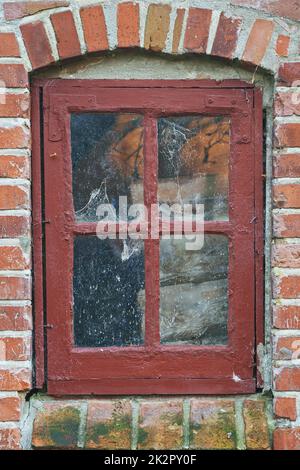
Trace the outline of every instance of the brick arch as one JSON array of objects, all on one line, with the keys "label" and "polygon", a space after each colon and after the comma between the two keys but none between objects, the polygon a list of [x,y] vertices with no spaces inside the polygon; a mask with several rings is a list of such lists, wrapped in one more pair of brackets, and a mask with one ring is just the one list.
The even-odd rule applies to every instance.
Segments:
[{"label": "brick arch", "polygon": [[154,51],[175,54],[189,53],[204,54],[227,59],[237,59],[242,63],[250,64],[255,67],[262,66],[276,74],[282,58],[289,55],[290,36],[283,20],[281,25],[261,12],[250,13],[248,9],[232,6],[229,11],[215,11],[209,8],[177,8],[167,4],[152,4],[145,6],[145,2],[122,2],[113,9],[97,4],[93,4],[79,8],[70,5],[67,0],[38,2],[35,7],[32,2],[16,2],[4,4],[4,13],[7,20],[20,20],[19,31],[17,35],[21,48],[21,54],[26,62],[27,69],[35,70],[63,60],[70,59],[92,53],[107,51],[117,48],[141,48]]}]

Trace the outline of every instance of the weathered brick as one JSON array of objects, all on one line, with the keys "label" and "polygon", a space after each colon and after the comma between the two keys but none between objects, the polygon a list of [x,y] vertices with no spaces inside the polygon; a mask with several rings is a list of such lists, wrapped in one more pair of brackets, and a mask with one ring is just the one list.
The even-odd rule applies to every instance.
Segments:
[{"label": "weathered brick", "polygon": [[298,123],[288,123],[284,124],[280,124],[276,126],[275,133],[277,140],[276,145],[277,143],[277,147],[299,147],[300,145],[300,124]]},{"label": "weathered brick", "polygon": [[25,255],[21,247],[19,246],[4,246],[0,245],[0,269],[5,270],[18,270],[25,269],[29,268],[29,261]]},{"label": "weathered brick", "polygon": [[21,126],[17,126],[15,127],[4,127],[0,128],[0,148],[29,148],[30,144],[30,134],[28,128]]},{"label": "weathered brick", "polygon": [[3,4],[4,14],[6,20],[12,20],[35,14],[36,13],[44,10],[61,7],[65,7],[69,5],[69,1],[62,0],[58,0],[52,1],[42,0],[44,1],[24,1],[6,2]]},{"label": "weathered brick", "polygon": [[16,94],[6,93],[5,95],[0,93],[0,117],[14,117],[29,118],[30,100],[29,94],[23,93],[25,94]]},{"label": "weathered brick", "polygon": [[24,361],[30,359],[31,343],[30,338],[16,337],[0,337],[0,361]]},{"label": "weathered brick", "polygon": [[259,10],[263,10],[271,13],[277,16],[284,17],[296,20],[300,20],[300,6],[297,1],[293,0],[234,0],[230,0],[230,3],[234,5],[247,6],[258,9]]},{"label": "weathered brick", "polygon": [[300,367],[293,366],[295,367],[286,367],[281,369],[275,376],[275,389],[279,391],[300,391]]},{"label": "weathered brick", "polygon": [[182,400],[176,399],[163,401],[145,401],[140,404],[140,411],[138,435],[138,449],[181,449],[183,444],[183,428],[182,424],[183,420],[183,404]]},{"label": "weathered brick", "polygon": [[300,267],[300,244],[288,244],[290,245],[280,243],[280,244],[273,245],[272,250],[272,265],[279,267],[286,267],[295,268]]},{"label": "weathered brick", "polygon": [[156,51],[160,51],[165,48],[166,40],[169,29],[170,19],[171,5],[151,4],[153,5],[149,5],[147,14],[146,23],[145,35],[144,48]]},{"label": "weathered brick", "polygon": [[18,43],[15,34],[11,32],[5,33],[7,32],[1,32],[0,35],[0,56],[3,57],[20,57],[20,52]]},{"label": "weathered brick", "polygon": [[80,9],[80,14],[84,33],[85,41],[87,48],[88,52],[93,52],[106,50],[109,48],[104,13],[101,5],[97,5],[84,8]]},{"label": "weathered brick", "polygon": [[300,153],[292,153],[290,154],[282,154],[274,156],[274,177],[300,177]]},{"label": "weathered brick", "polygon": [[118,5],[117,15],[118,35],[118,47],[136,47],[140,45],[139,32],[139,5],[131,3],[123,3]]},{"label": "weathered brick", "polygon": [[190,8],[187,23],[184,41],[184,48],[187,50],[200,53],[205,53],[207,48],[211,19],[212,15],[212,11],[207,9],[194,8]]},{"label": "weathered brick", "polygon": [[278,56],[283,57],[288,57],[289,53],[290,37],[285,35],[282,35],[282,34],[278,36],[276,44],[276,52]]},{"label": "weathered brick", "polygon": [[0,185],[0,210],[15,209],[23,209],[28,208],[29,204],[29,196],[28,189],[22,186],[6,185]]},{"label": "weathered brick", "polygon": [[222,400],[222,401],[215,400],[191,399],[190,424],[190,447],[194,449],[232,449],[236,448],[235,410],[233,401]]},{"label": "weathered brick", "polygon": [[30,218],[25,216],[0,216],[0,237],[5,238],[12,238],[19,237],[28,236],[30,232]]},{"label": "weathered brick", "polygon": [[32,321],[31,306],[0,306],[0,331],[10,331],[8,330],[17,331],[23,331],[32,329]]},{"label": "weathered brick", "polygon": [[26,156],[0,155],[0,178],[29,178],[30,174],[29,162],[29,158]]},{"label": "weathered brick", "polygon": [[5,300],[31,300],[31,292],[30,285],[31,287],[30,279],[26,277],[14,277],[12,276],[8,277],[0,276],[0,299]]},{"label": "weathered brick", "polygon": [[273,186],[273,198],[275,206],[281,208],[300,208],[300,184],[277,184]]},{"label": "weathered brick", "polygon": [[270,448],[270,439],[268,425],[266,415],[266,403],[261,400],[244,400],[243,413],[245,428],[245,435],[246,445],[247,449],[257,449],[266,450]]},{"label": "weathered brick", "polygon": [[18,369],[16,368],[6,369],[0,368],[0,390],[5,391],[24,391],[30,389],[31,385],[31,371],[28,369]]},{"label": "weathered brick", "polygon": [[23,38],[30,61],[32,65],[33,69],[39,68],[45,66],[54,62],[54,58],[52,52],[51,46],[47,35],[44,23],[41,21],[36,21],[36,22],[25,24],[20,27]]},{"label": "weathered brick", "polygon": [[280,85],[289,86],[293,86],[295,83],[295,86],[299,86],[300,80],[300,62],[293,62],[289,63],[286,63],[281,65],[279,69],[278,76],[278,81]]},{"label": "weathered brick", "polygon": [[281,92],[277,93],[275,100],[275,111],[277,116],[290,116],[294,114],[296,115],[300,115],[300,88],[298,92],[293,91],[285,92]]},{"label": "weathered brick", "polygon": [[4,397],[0,396],[0,422],[11,421],[18,421],[20,418],[20,398],[18,397]]},{"label": "weathered brick", "polygon": [[38,411],[34,421],[33,429],[32,442],[33,447],[38,448],[56,448],[73,449],[77,447],[80,421],[80,410],[78,406],[73,405],[61,402],[46,402]]},{"label": "weathered brick", "polygon": [[177,54],[180,41],[182,31],[183,23],[185,12],[185,11],[186,10],[178,8],[176,14],[176,18],[174,26],[173,34],[172,51],[172,52]]},{"label": "weathered brick", "polygon": [[85,447],[91,449],[130,449],[131,445],[131,405],[129,400],[103,400],[99,401],[90,401],[88,405],[87,427],[86,436],[86,442]]},{"label": "weathered brick", "polygon": [[275,237],[300,237],[300,215],[296,214],[279,214],[277,213],[273,215],[273,232]]},{"label": "weathered brick", "polygon": [[284,337],[274,337],[274,360],[283,360],[300,359],[300,336]]},{"label": "weathered brick", "polygon": [[2,83],[5,83],[6,87],[11,88],[28,87],[28,75],[23,65],[21,64],[11,64],[8,63],[4,64],[0,64],[0,76],[1,86],[3,87]]},{"label": "weathered brick", "polygon": [[18,450],[21,448],[20,441],[21,437],[20,430],[17,428],[11,428],[5,429],[1,428],[0,431],[0,450]]},{"label": "weathered brick", "polygon": [[245,48],[243,55],[243,60],[256,65],[260,65],[266,53],[268,47],[271,40],[274,28],[274,22],[269,20],[261,19],[257,19],[254,24],[249,35]]},{"label": "weathered brick", "polygon": [[300,276],[292,275],[285,275],[283,274],[279,276],[273,276],[273,294],[274,298],[284,298],[288,299],[290,298],[295,299],[300,297]]},{"label": "weathered brick", "polygon": [[282,329],[300,329],[300,306],[287,305],[283,305],[279,306],[277,305],[273,307],[273,324],[275,328]]},{"label": "weathered brick", "polygon": [[274,450],[287,450],[291,451],[292,450],[297,451],[295,450],[300,450],[300,427],[296,428],[279,428],[275,429],[273,436],[274,444]]},{"label": "weathered brick", "polygon": [[72,12],[70,11],[65,11],[51,15],[51,19],[52,23],[55,33],[57,42],[57,46],[60,59],[64,59],[73,57],[81,55],[81,50],[78,36]]},{"label": "weathered brick", "polygon": [[275,399],[274,404],[274,412],[276,417],[279,418],[284,418],[292,420],[290,421],[295,421],[297,417],[296,400],[296,398],[292,397],[279,397]]},{"label": "weathered brick", "polygon": [[240,28],[242,22],[241,18],[234,18],[226,16],[223,12],[221,14],[212,49],[212,55],[216,55],[222,57],[229,58],[233,58],[236,47]]}]

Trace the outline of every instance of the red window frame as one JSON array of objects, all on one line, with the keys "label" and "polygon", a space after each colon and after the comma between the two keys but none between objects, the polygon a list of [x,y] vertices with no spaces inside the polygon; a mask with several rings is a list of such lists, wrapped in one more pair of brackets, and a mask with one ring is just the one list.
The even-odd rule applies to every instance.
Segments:
[{"label": "red window frame", "polygon": [[[262,382],[257,373],[255,345],[263,342],[263,264],[262,101],[261,92],[243,81],[163,80],[34,80],[32,98],[33,144],[33,193],[35,338],[36,376],[36,388],[42,387],[46,383],[49,394],[187,394],[192,393],[213,394],[253,393]],[[71,150],[70,137],[70,113],[75,112],[112,112],[127,111],[141,113],[145,115],[144,166],[144,193],[146,207],[157,201],[157,162],[156,117],[185,113],[229,116],[231,120],[231,144],[229,168],[229,221],[204,222],[205,232],[223,234],[229,236],[229,310],[228,321],[229,343],[224,346],[209,346],[165,345],[159,343],[159,240],[145,240],[146,306],[146,323],[145,346],[90,348],[74,347],[72,325],[72,299],[73,239],[76,234],[96,234],[96,224],[75,224],[72,194]]]}]

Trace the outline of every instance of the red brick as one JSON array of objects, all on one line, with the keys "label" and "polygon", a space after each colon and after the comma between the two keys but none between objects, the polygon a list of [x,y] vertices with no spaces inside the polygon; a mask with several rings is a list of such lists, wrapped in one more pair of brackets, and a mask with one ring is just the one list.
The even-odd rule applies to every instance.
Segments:
[{"label": "red brick", "polygon": [[14,33],[7,33],[4,32],[0,33],[0,56],[3,57],[20,57],[20,52],[18,43],[16,37]]},{"label": "red brick", "polygon": [[26,236],[30,235],[30,218],[25,216],[0,216],[0,238],[12,238]]},{"label": "red brick", "polygon": [[17,331],[24,331],[32,329],[32,323],[31,306],[0,306],[0,331],[10,331],[8,330]]},{"label": "red brick", "polygon": [[0,185],[0,210],[17,209],[25,209],[29,207],[29,198],[28,191],[25,187],[10,185]]},{"label": "red brick", "polygon": [[139,32],[139,5],[131,3],[124,3],[118,5],[117,19],[118,27],[118,47],[136,47],[140,45]]},{"label": "red brick", "polygon": [[273,231],[275,237],[300,237],[300,215],[296,214],[273,214]]},{"label": "red brick", "polygon": [[182,427],[183,413],[183,404],[181,399],[173,399],[171,400],[162,401],[156,400],[150,401],[145,401],[140,404],[140,411],[138,437],[138,449],[182,449],[183,441],[183,431]]},{"label": "red brick", "polygon": [[30,103],[30,99],[29,94],[13,94],[9,93],[3,94],[0,93],[0,117],[16,117],[27,118],[29,117]]},{"label": "red brick", "polygon": [[11,421],[18,421],[20,418],[20,399],[17,397],[1,397],[0,395],[0,422]]},{"label": "red brick", "polygon": [[207,9],[194,8],[190,8],[187,23],[184,42],[184,48],[190,51],[202,53],[206,52],[209,34],[210,24],[211,23],[212,11]]},{"label": "red brick", "polygon": [[167,35],[169,30],[171,5],[153,4],[148,7],[145,31],[145,36],[144,45],[145,49],[148,49],[156,51],[162,51],[165,47]]},{"label": "red brick", "polygon": [[276,44],[276,52],[278,56],[283,57],[288,57],[289,52],[290,38],[289,36],[283,35],[279,35]]},{"label": "red brick", "polygon": [[0,157],[0,178],[29,178],[30,174],[29,162],[29,158],[26,156],[20,156],[4,155]]},{"label": "red brick", "polygon": [[248,6],[251,8],[255,8],[259,10],[263,10],[271,13],[277,16],[284,17],[296,20],[300,20],[300,6],[298,2],[294,0],[234,0],[230,0],[231,4],[243,6]]},{"label": "red brick", "polygon": [[85,447],[89,449],[130,449],[131,443],[131,405],[129,400],[97,400],[93,401],[90,401],[88,405],[87,426]]},{"label": "red brick", "polygon": [[103,11],[102,6],[99,5],[83,8],[80,11],[81,18],[87,50],[91,52],[107,50],[109,48],[104,14]]},{"label": "red brick", "polygon": [[281,398],[276,398],[274,404],[274,411],[277,418],[284,418],[292,420],[290,421],[295,421],[297,417],[296,400],[296,398],[292,397],[279,397]]},{"label": "red brick", "polygon": [[300,359],[300,336],[282,337],[281,336],[274,339],[274,352],[275,350],[274,359],[277,360],[285,360]]},{"label": "red brick", "polygon": [[243,413],[245,428],[245,434],[246,448],[250,450],[266,450],[270,449],[270,441],[268,425],[266,415],[266,403],[261,400],[244,400]]},{"label": "red brick", "polygon": [[300,208],[300,184],[277,184],[273,186],[273,198],[275,206],[279,208]]},{"label": "red brick", "polygon": [[300,244],[291,244],[289,245],[280,243],[280,244],[273,245],[272,250],[272,265],[279,267],[285,267],[296,268],[300,267]]},{"label": "red brick", "polygon": [[281,329],[300,329],[300,306],[286,305],[282,305],[280,306],[276,305],[273,309],[273,321],[274,327]]},{"label": "red brick", "polygon": [[234,18],[228,17],[223,13],[221,13],[217,30],[212,49],[212,55],[216,55],[222,57],[229,58],[233,58],[236,47],[240,28],[242,22],[241,18]]},{"label": "red brick", "polygon": [[0,369],[0,378],[1,376],[0,385],[0,391],[24,391],[30,389],[31,385],[31,371],[28,369],[22,369],[12,368],[10,369]]},{"label": "red brick", "polygon": [[257,19],[254,24],[249,35],[245,49],[243,55],[243,60],[256,65],[260,65],[262,60],[264,57],[268,47],[273,34],[274,26],[273,21],[269,21],[264,19]]},{"label": "red brick", "polygon": [[290,116],[294,114],[300,115],[300,88],[298,92],[293,91],[285,92],[281,92],[277,93],[275,103],[275,111],[277,116]]},{"label": "red brick", "polygon": [[21,247],[17,246],[4,246],[0,245],[0,270],[12,270],[16,269],[18,270],[25,269],[29,268],[29,261],[25,258],[24,253]]},{"label": "red brick", "polygon": [[35,14],[37,12],[49,9],[61,7],[65,7],[69,5],[69,1],[62,0],[50,1],[45,0],[41,1],[25,1],[5,2],[3,6],[5,19],[8,20],[12,20]]},{"label": "red brick", "polygon": [[292,154],[283,154],[275,156],[274,161],[274,177],[300,177],[300,153],[294,153]]},{"label": "red brick", "polygon": [[28,87],[28,75],[23,65],[21,64],[0,64],[0,75],[1,87],[3,87],[3,83],[9,88]]},{"label": "red brick", "polygon": [[29,338],[17,337],[0,337],[0,361],[24,361],[30,359],[30,352],[31,348],[30,347],[31,343]]},{"label": "red brick", "polygon": [[300,276],[290,275],[284,275],[278,276],[273,278],[273,292],[274,298],[284,298],[288,299],[291,298],[293,299],[300,298]]},{"label": "red brick", "polygon": [[36,69],[45,66],[54,62],[54,58],[52,52],[51,47],[46,31],[44,23],[41,21],[36,21],[36,22],[25,24],[20,27],[28,55],[33,68]]},{"label": "red brick", "polygon": [[21,436],[20,431],[18,428],[14,428],[2,429],[1,427],[0,432],[0,450],[19,450],[21,447],[20,442]]},{"label": "red brick", "polygon": [[185,11],[184,9],[177,9],[176,18],[174,26],[173,34],[172,51],[172,52],[177,54],[180,41],[182,30]]},{"label": "red brick", "polygon": [[191,399],[190,424],[190,447],[193,449],[220,449],[227,450],[236,448],[235,409],[233,400],[207,400],[199,398],[201,399]]},{"label": "red brick", "polygon": [[279,391],[300,391],[300,367],[294,367],[284,368],[279,372],[275,378],[275,389]]},{"label": "red brick", "polygon": [[64,12],[58,13],[51,15],[51,19],[54,30],[56,35],[59,58],[64,59],[79,56],[81,53],[80,45],[78,36],[74,20],[73,15],[71,11]]},{"label": "red brick", "polygon": [[33,427],[32,444],[34,448],[46,448],[69,449],[76,449],[79,435],[80,417],[80,411],[79,406],[60,401],[57,402],[49,402],[44,403],[42,408],[39,408],[35,418]]},{"label": "red brick", "polygon": [[30,279],[26,277],[8,277],[0,276],[0,299],[5,300],[31,300],[31,286]]},{"label": "red brick", "polygon": [[273,436],[274,444],[274,450],[300,450],[300,427],[296,428],[279,428],[275,429]]},{"label": "red brick", "polygon": [[[280,85],[289,86],[299,86],[300,82],[300,62],[292,62],[290,63],[286,63],[282,65],[281,66],[278,73],[278,80]],[[294,83],[297,82],[296,84]]]},{"label": "red brick", "polygon": [[30,144],[30,134],[28,129],[24,127],[20,126],[10,127],[0,128],[0,148],[29,148]]}]

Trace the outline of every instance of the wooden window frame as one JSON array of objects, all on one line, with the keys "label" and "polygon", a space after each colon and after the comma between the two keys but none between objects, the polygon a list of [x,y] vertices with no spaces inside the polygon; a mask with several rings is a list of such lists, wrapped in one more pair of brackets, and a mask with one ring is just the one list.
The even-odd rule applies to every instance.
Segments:
[{"label": "wooden window frame", "polygon": [[[134,394],[221,394],[252,393],[263,384],[257,369],[256,344],[263,343],[263,184],[262,156],[263,140],[262,96],[260,91],[247,83],[237,80],[214,81],[210,80],[56,80],[36,79],[32,85],[33,156],[32,161],[33,185],[34,284],[35,330],[35,386],[40,388],[46,385],[49,394],[92,394],[111,395]],[[73,347],[71,294],[72,288],[73,235],[95,233],[96,224],[75,224],[71,190],[72,184],[70,142],[70,112],[112,112],[130,111],[145,114],[144,182],[145,206],[156,202],[157,182],[153,175],[157,174],[156,117],[180,114],[228,115],[231,120],[231,136],[229,192],[229,221],[205,222],[205,232],[224,234],[230,238],[229,279],[229,316],[228,321],[229,341],[226,346],[159,345],[159,279],[159,240],[145,240],[146,301],[146,337],[144,346],[96,348]]]}]

